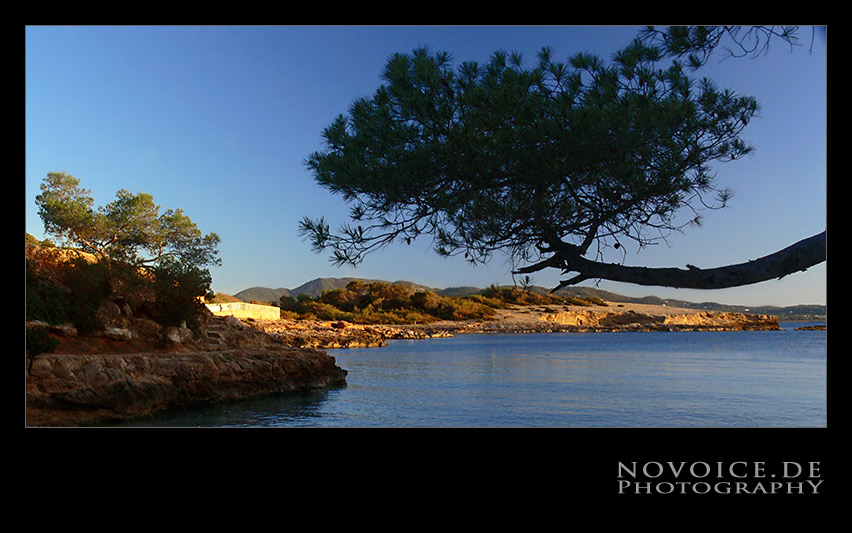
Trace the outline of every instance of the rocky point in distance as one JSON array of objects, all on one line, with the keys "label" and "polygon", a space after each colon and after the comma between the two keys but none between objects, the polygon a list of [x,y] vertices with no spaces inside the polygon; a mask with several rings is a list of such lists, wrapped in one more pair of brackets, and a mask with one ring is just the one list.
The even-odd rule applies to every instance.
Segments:
[{"label": "rocky point in distance", "polygon": [[[684,309],[721,312],[775,315],[782,321],[817,321],[826,319],[826,305],[818,304],[804,304],[784,307],[776,306],[745,306],[706,302],[699,303],[673,299],[666,299],[655,296],[631,297],[591,287],[568,287],[556,291],[555,295],[565,297],[593,298],[617,304],[639,304]],[[348,277],[341,278],[317,278],[291,289],[285,288],[251,287],[235,293],[233,297],[244,302],[277,303],[282,296],[297,297],[300,293],[315,298],[325,291],[345,288],[348,283],[355,280],[407,285],[415,290],[430,290],[442,296],[465,296],[482,292],[483,288],[468,286],[452,287],[441,289],[429,287],[409,281],[388,281]],[[530,290],[544,294],[550,291],[545,288],[533,286]]]},{"label": "rocky point in distance", "polygon": [[787,320],[824,320],[825,306],[801,306],[786,308],[749,308],[711,303],[696,304],[653,297],[632,298],[588,287],[563,289],[553,298],[541,287],[491,287],[484,289],[469,287],[434,289],[407,281],[389,281],[348,278],[319,278],[293,289],[254,287],[223,298],[257,304],[282,305],[281,317],[277,320],[245,320],[253,326],[262,330],[286,345],[326,349],[335,348],[384,346],[389,339],[416,339],[449,336],[460,333],[500,333],[618,331],[699,331],[779,330],[778,315]]}]

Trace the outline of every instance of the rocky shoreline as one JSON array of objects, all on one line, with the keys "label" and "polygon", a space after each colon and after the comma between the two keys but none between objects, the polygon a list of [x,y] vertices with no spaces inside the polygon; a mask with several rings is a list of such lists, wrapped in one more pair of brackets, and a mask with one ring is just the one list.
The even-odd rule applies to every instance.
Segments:
[{"label": "rocky shoreline", "polygon": [[557,309],[514,306],[502,310],[491,320],[402,325],[362,325],[336,321],[257,320],[207,316],[198,336],[184,328],[163,328],[143,319],[127,320],[124,328],[110,328],[94,338],[83,338],[63,327],[52,327],[52,334],[61,340],[57,353],[37,355],[26,360],[26,425],[30,427],[96,425],[148,415],[172,407],[210,404],[272,394],[280,394],[345,385],[346,371],[337,366],[334,357],[323,350],[344,348],[379,347],[394,339],[424,339],[462,334],[561,332],[780,330],[776,316],[705,312],[620,304],[602,307],[563,306]]},{"label": "rocky shoreline", "polygon": [[36,381],[38,385],[27,390],[27,426],[62,426],[95,425],[145,416],[168,408],[211,404],[273,394],[281,394],[328,387],[345,383],[345,371],[335,366],[334,359],[323,352],[300,349],[274,350],[233,350],[217,352],[203,352],[78,355],[46,355],[36,358],[28,376],[28,381]]},{"label": "rocky shoreline", "polygon": [[[208,317],[197,339],[185,328],[157,328],[148,321],[132,321],[119,338],[114,328],[96,336],[79,337],[67,328],[53,328],[61,342],[56,353],[46,353],[27,358],[26,375],[26,427],[67,427],[105,424],[145,416],[168,408],[211,404],[266,395],[290,393],[345,385],[346,371],[337,366],[334,357],[320,350],[287,346],[233,318]],[[132,327],[141,322],[144,326]]]},{"label": "rocky shoreline", "polygon": [[390,339],[424,339],[474,333],[622,332],[627,331],[734,331],[781,330],[776,316],[770,315],[712,312],[681,309],[662,309],[658,306],[635,304],[621,307],[591,309],[578,306],[566,306],[560,310],[531,308],[527,306],[514,306],[500,310],[495,318],[490,320],[442,321],[425,324],[387,325],[364,325],[338,321],[260,320],[248,322],[253,326],[288,346],[328,349],[376,347],[385,346]]}]

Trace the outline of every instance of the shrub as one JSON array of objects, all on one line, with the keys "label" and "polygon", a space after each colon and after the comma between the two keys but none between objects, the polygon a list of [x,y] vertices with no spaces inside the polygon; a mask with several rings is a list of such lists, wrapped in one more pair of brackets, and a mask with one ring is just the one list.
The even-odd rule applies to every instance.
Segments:
[{"label": "shrub", "polygon": [[210,297],[204,300],[208,303],[222,303],[241,302],[242,300],[233,296],[219,292],[217,292]]},{"label": "shrub", "polygon": [[71,295],[69,299],[68,318],[77,328],[79,333],[85,334],[104,329],[104,324],[97,316],[97,310],[102,301],[112,293],[110,264],[104,262],[90,263],[82,259],[73,259],[70,268],[66,270],[64,279],[65,283],[71,290]]},{"label": "shrub", "polygon": [[26,330],[26,354],[31,357],[42,353],[53,353],[58,345],[60,341],[49,335],[46,329],[42,327],[28,327]]},{"label": "shrub", "polygon": [[475,294],[471,295],[465,296],[465,298],[489,307],[493,309],[504,309],[509,307],[508,303],[500,299],[495,298],[491,298],[481,294]]},{"label": "shrub", "polygon": [[310,301],[308,302],[303,302],[299,307],[299,312],[303,314],[310,314],[321,320],[342,320],[351,321],[352,314],[348,312],[340,310],[332,305],[323,302],[315,301]]},{"label": "shrub", "polygon": [[345,311],[352,311],[359,304],[362,297],[359,293],[346,289],[332,289],[334,290],[325,291],[319,296],[318,301],[328,304]]},{"label": "shrub", "polygon": [[297,312],[298,306],[298,302],[292,297],[288,295],[284,295],[280,297],[278,305],[282,311],[282,316],[284,311],[291,312]]},{"label": "shrub", "polygon": [[78,329],[79,333],[84,334],[103,329],[104,325],[96,314],[101,301],[112,293],[111,276],[111,269],[108,264],[99,262],[91,263],[82,259],[75,259],[64,265],[60,272],[60,282],[66,289],[61,288],[38,272],[34,265],[27,258],[26,287],[26,321],[41,320],[51,324],[70,322]]},{"label": "shrub", "polygon": [[563,299],[563,304],[568,305],[593,306],[607,306],[606,302],[598,298],[592,297],[581,297],[574,296],[568,297]]},{"label": "shrub", "polygon": [[186,262],[166,261],[151,270],[154,275],[153,285],[156,300],[155,307],[156,320],[163,325],[172,326],[177,326],[184,322],[190,329],[198,329],[200,323],[198,319],[203,305],[201,298],[207,295],[212,280],[208,271]]},{"label": "shrub", "polygon": [[490,317],[495,313],[494,308],[506,306],[500,301],[483,297],[471,298],[443,297],[432,291],[415,291],[406,285],[381,282],[368,283],[356,280],[349,283],[345,289],[335,289],[323,292],[315,300],[302,293],[295,299],[285,295],[279,302],[282,311],[302,319],[341,320],[362,324],[394,324],[429,323],[440,319],[449,320],[481,319]]},{"label": "shrub", "polygon": [[413,292],[408,286],[400,284],[391,284],[380,282],[375,282],[368,285],[367,296],[372,299],[378,299],[391,300],[395,299],[402,300],[407,300]]},{"label": "shrub", "polygon": [[104,329],[104,324],[98,317],[98,309],[102,302],[116,292],[125,296],[132,295],[140,301],[143,314],[164,325],[179,325],[183,322],[197,330],[203,306],[202,297],[210,298],[214,296],[209,290],[211,279],[209,272],[188,262],[166,261],[151,269],[143,270],[134,265],[122,262],[104,260],[92,262],[83,258],[42,260],[38,254],[34,260],[28,255],[26,259],[26,285],[25,312],[27,321],[41,320],[50,324],[72,323],[82,335]]},{"label": "shrub", "polygon": [[489,318],[495,314],[494,308],[485,305],[472,299],[464,298],[447,299],[444,305],[444,311],[446,318],[451,320],[482,319]]},{"label": "shrub", "polygon": [[31,261],[27,257],[26,262],[26,280],[25,313],[27,321],[41,320],[50,324],[58,324],[68,321],[68,308],[69,294],[51,283],[37,272]]},{"label": "shrub", "polygon": [[499,300],[510,304],[521,305],[545,305],[562,303],[562,298],[555,296],[543,294],[528,290],[523,290],[516,287],[500,287],[492,285],[483,291],[483,295],[487,298]]},{"label": "shrub", "polygon": [[429,311],[437,309],[444,299],[439,295],[431,291],[418,291],[413,294],[410,299],[413,307],[420,309]]}]

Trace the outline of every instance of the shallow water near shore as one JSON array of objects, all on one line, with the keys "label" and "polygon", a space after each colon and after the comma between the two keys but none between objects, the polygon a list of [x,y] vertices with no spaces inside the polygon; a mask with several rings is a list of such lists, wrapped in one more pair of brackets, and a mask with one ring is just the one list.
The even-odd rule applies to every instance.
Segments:
[{"label": "shallow water near shore", "polygon": [[124,427],[664,427],[770,427],[805,428],[826,426],[827,364],[826,330],[795,331],[803,323],[784,323],[781,331],[464,334],[449,338],[389,341],[387,347],[328,350],[348,373],[346,386],[309,393],[247,400],[201,408],[172,410],[139,420],[115,424]]}]

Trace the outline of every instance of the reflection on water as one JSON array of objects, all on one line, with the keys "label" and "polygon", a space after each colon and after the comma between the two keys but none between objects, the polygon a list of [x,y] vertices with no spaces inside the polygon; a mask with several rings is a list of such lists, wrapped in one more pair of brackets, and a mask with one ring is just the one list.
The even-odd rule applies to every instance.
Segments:
[{"label": "reflection on water", "polygon": [[172,409],[164,413],[159,413],[142,419],[113,424],[118,427],[279,427],[312,427],[323,424],[318,420],[323,416],[322,405],[343,386],[325,390],[268,396],[205,406]]},{"label": "reflection on water", "polygon": [[247,400],[201,408],[176,410],[120,425],[172,427],[824,427],[826,423],[826,331],[797,331],[787,328],[779,332],[696,332],[467,335],[432,340],[392,341],[384,348],[329,350],[348,374],[346,386],[323,391]]}]

